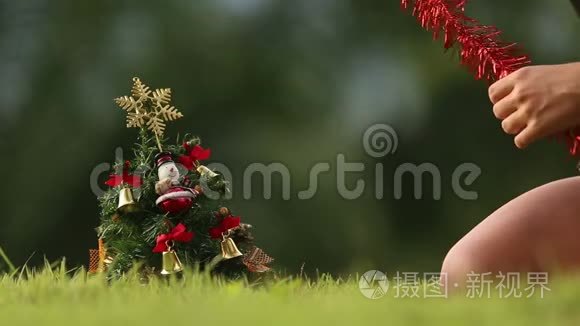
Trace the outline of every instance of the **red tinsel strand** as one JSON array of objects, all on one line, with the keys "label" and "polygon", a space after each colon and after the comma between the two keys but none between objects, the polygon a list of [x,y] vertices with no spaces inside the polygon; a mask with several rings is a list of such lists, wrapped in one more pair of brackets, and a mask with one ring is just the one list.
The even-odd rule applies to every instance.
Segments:
[{"label": "red tinsel strand", "polygon": [[[404,9],[408,9],[414,3],[412,13],[417,19],[423,28],[433,33],[434,39],[439,39],[443,33],[445,50],[457,44],[460,49],[460,62],[471,70],[474,74],[476,79],[484,79],[492,83],[531,63],[528,56],[520,53],[519,49],[515,43],[507,43],[500,40],[501,31],[494,27],[480,24],[477,20],[465,15],[464,8],[467,0],[401,0],[401,5]],[[572,155],[580,154],[580,136],[575,136],[579,133],[572,131],[565,134],[569,145],[569,150]]]},{"label": "red tinsel strand", "polygon": [[[457,8],[463,10],[467,0],[459,0],[461,1],[456,0],[454,1],[448,1]],[[401,5],[403,9],[407,9],[411,0],[402,0],[401,3]]]},{"label": "red tinsel strand", "polygon": [[[481,25],[478,21],[465,15],[464,11],[465,1],[455,0],[414,0],[413,14],[425,29],[432,32],[435,39],[439,39],[443,34],[445,48],[448,49],[457,44],[460,49],[461,63],[468,67],[475,75],[476,79],[485,79],[492,82],[501,78],[531,62],[526,55],[518,55],[518,50],[516,46],[499,40],[500,31],[492,26]],[[403,0],[402,7],[408,7],[411,0]]]}]

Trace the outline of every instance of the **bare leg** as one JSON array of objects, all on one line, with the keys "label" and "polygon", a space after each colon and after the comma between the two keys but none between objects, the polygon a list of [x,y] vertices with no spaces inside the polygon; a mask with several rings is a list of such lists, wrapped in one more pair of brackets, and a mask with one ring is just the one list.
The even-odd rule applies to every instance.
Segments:
[{"label": "bare leg", "polygon": [[574,177],[553,182],[532,190],[514,199],[496,211],[478,225],[453,246],[445,258],[441,272],[447,274],[449,284],[464,284],[466,274],[472,271],[478,273],[491,272],[562,271],[580,271],[580,177]]}]

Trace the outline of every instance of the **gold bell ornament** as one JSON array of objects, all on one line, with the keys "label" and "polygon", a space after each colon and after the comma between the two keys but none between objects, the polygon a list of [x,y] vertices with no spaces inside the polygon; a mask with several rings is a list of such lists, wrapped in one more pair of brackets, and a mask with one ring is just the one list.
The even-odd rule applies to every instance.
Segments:
[{"label": "gold bell ornament", "polygon": [[162,252],[162,266],[161,275],[169,275],[177,273],[183,271],[183,266],[176,253],[168,243],[167,246],[167,251]]},{"label": "gold bell ornament", "polygon": [[239,250],[236,245],[234,241],[230,237],[230,233],[232,232],[228,230],[228,232],[222,234],[221,249],[221,254],[223,259],[225,260],[234,258],[239,257],[243,255]]},{"label": "gold bell ornament", "polygon": [[120,190],[119,195],[119,201],[117,210],[120,214],[124,214],[134,212],[138,210],[139,208],[137,203],[135,202],[133,194],[132,189],[127,187],[125,187]]},{"label": "gold bell ornament", "polygon": [[228,191],[227,184],[224,179],[223,175],[220,174],[213,171],[207,167],[202,165],[199,165],[196,170],[200,175],[200,182],[199,184],[200,188],[200,192],[205,194],[207,197],[212,198],[212,196],[220,196],[224,194]]},{"label": "gold bell ornament", "polygon": [[200,173],[201,176],[208,179],[211,179],[220,175],[218,174],[207,167],[203,165],[201,165],[197,168],[197,172]]}]

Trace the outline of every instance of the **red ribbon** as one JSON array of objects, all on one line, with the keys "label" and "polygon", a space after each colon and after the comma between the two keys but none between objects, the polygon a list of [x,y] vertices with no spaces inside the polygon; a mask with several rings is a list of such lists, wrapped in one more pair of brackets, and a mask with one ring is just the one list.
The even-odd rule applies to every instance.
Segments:
[{"label": "red ribbon", "polygon": [[211,149],[205,149],[199,145],[196,145],[192,147],[187,142],[182,145],[188,154],[187,155],[183,155],[179,157],[179,162],[183,165],[189,170],[191,170],[196,166],[195,162],[209,159],[211,154]]},{"label": "red ribbon", "polygon": [[128,170],[129,170],[131,166],[130,161],[125,161],[121,175],[111,174],[109,179],[104,183],[109,186],[114,187],[118,186],[122,184],[127,184],[134,188],[138,188],[141,184],[141,180],[139,176],[135,175],[129,174]]},{"label": "red ribbon", "polygon": [[218,226],[214,227],[209,230],[209,235],[214,239],[218,239],[222,238],[222,234],[233,228],[238,227],[240,224],[241,218],[238,216],[233,216],[229,216],[224,218]]},{"label": "red ribbon", "polygon": [[167,245],[170,241],[181,242],[190,242],[194,236],[194,232],[190,232],[186,231],[186,226],[181,223],[180,222],[177,226],[172,229],[170,233],[162,234],[157,237],[157,243],[152,252],[158,253],[168,251],[168,245]]}]

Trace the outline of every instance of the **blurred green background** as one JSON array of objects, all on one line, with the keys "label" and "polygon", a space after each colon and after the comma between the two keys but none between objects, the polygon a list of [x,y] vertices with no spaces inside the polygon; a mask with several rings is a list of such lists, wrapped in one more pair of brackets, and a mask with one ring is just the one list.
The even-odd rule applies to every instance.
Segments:
[{"label": "blurred green background", "polygon": [[[34,253],[31,262],[65,256],[74,265],[87,263],[87,249],[96,247],[97,202],[89,184],[89,175],[96,165],[114,160],[115,147],[130,149],[138,130],[124,128],[124,114],[111,99],[129,92],[133,75],[156,88],[172,87],[175,104],[186,116],[168,127],[169,136],[190,132],[200,136],[213,153],[212,161],[226,164],[234,172],[232,209],[254,226],[258,244],[277,259],[277,268],[290,272],[321,270],[339,275],[371,269],[417,271],[437,271],[445,254],[455,241],[500,205],[524,191],[559,178],[575,175],[575,165],[562,144],[545,141],[519,152],[492,114],[485,83],[476,80],[457,63],[456,55],[443,53],[441,42],[435,42],[395,0],[328,0],[64,1],[33,0],[27,1],[0,1],[0,165],[5,177],[0,192],[0,244],[16,264],[22,264]],[[580,55],[580,22],[568,0],[473,1],[468,5],[468,14],[504,30],[507,38],[521,42],[536,64],[547,64],[578,60]],[[253,162],[286,164],[291,172],[292,200],[282,200],[280,180],[275,178],[274,195],[267,201],[261,194],[261,180],[255,179],[254,198],[245,201],[241,193],[243,170]],[[442,199],[434,200],[428,179],[424,199],[414,199],[411,177],[403,184],[403,199],[393,199],[393,171],[404,162],[437,164],[442,174]],[[375,123],[388,123],[399,133],[398,151],[378,160],[366,155],[361,141],[364,130]],[[349,162],[365,162],[367,171],[348,175],[350,188],[359,177],[367,181],[366,195],[354,200],[343,200],[336,190],[336,155],[343,152]],[[451,173],[462,162],[475,162],[483,173],[469,189],[479,192],[479,199],[467,202],[456,197],[451,188]],[[296,194],[307,187],[310,167],[319,162],[329,162],[334,170],[321,176],[315,198],[300,201]],[[374,164],[384,163],[385,197],[379,201],[374,197]]]}]

